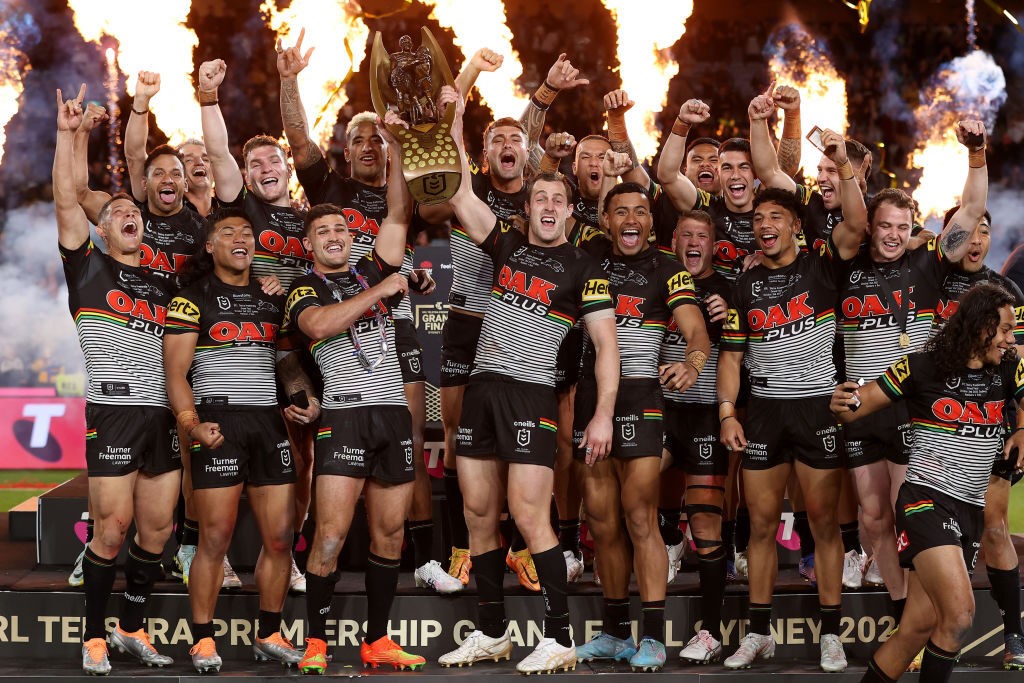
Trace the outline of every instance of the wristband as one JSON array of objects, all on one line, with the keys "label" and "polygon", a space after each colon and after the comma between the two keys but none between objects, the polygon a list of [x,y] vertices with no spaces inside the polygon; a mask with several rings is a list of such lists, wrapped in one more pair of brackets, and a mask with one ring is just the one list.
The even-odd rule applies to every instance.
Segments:
[{"label": "wristband", "polygon": [[671,130],[671,134],[677,135],[681,137],[686,138],[691,127],[689,123],[683,121],[677,117],[673,123]]},{"label": "wristband", "polygon": [[614,113],[610,111],[607,114],[608,134],[608,140],[611,142],[627,142],[629,139],[625,121],[624,113]]},{"label": "wristband", "polygon": [[726,399],[724,400],[719,401],[718,405],[720,406],[726,404],[735,405],[735,401]]},{"label": "wristband", "polygon": [[191,431],[201,423],[197,412],[193,409],[187,409],[180,412],[176,415],[176,421],[179,429],[181,429],[187,436],[191,436]]},{"label": "wristband", "polygon": [[133,113],[140,116],[144,116],[148,114],[149,113],[149,109],[147,108],[141,111],[134,108],[134,104],[132,108],[132,113]]},{"label": "wristband", "polygon": [[855,175],[851,164],[849,160],[848,160],[837,167],[837,172],[840,180],[845,181],[854,179]]},{"label": "wristband", "polygon": [[553,173],[558,171],[559,167],[559,160],[546,153],[541,158],[539,169],[543,173]]},{"label": "wristband", "polygon": [[707,355],[702,351],[694,349],[687,354],[686,364],[695,369],[698,375],[700,374],[706,363],[707,359]]},{"label": "wristband", "polygon": [[735,414],[731,414],[720,418],[720,424],[724,423],[724,421],[731,418],[736,419],[737,419]]},{"label": "wristband", "polygon": [[783,139],[800,139],[802,136],[801,124],[799,110],[792,113],[786,111],[784,118],[783,133],[782,135]]},{"label": "wristband", "polygon": [[969,151],[969,164],[970,168],[981,168],[987,165],[985,149],[983,147],[982,149]]},{"label": "wristband", "polygon": [[216,90],[210,91],[197,90],[197,96],[200,106],[210,106],[218,104],[218,93]]},{"label": "wristband", "polygon": [[553,102],[557,96],[559,89],[552,86],[545,80],[541,86],[537,90],[531,98],[532,102],[539,108],[543,110],[547,110]]}]

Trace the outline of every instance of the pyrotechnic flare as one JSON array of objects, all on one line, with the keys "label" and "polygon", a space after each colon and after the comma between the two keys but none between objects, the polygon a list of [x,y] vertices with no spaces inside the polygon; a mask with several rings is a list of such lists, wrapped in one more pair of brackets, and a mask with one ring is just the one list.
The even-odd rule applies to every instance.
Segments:
[{"label": "pyrotechnic flare", "polygon": [[19,99],[23,89],[23,77],[31,69],[27,57],[19,48],[20,42],[12,24],[6,20],[0,23],[0,163],[2,163],[6,138],[5,127],[10,120],[17,113],[19,106]]},{"label": "pyrotechnic flare", "polygon": [[602,0],[602,4],[611,12],[617,31],[617,53],[621,83],[636,103],[625,115],[630,138],[640,159],[651,159],[657,152],[660,134],[656,124],[656,116],[666,105],[669,81],[679,72],[679,64],[672,58],[671,48],[685,32],[685,23],[693,9],[693,0],[674,0],[670,2],[657,2],[634,0]]},{"label": "pyrotechnic flare", "polygon": [[[161,97],[150,105],[159,125],[173,145],[190,138],[201,137],[200,113],[192,80],[193,66],[192,53],[198,42],[196,34],[185,25],[191,6],[191,0],[163,0],[159,2],[141,2],[137,0],[69,0],[68,4],[74,14],[74,23],[84,39],[98,43],[104,34],[118,40],[118,63],[125,73],[133,75],[143,70],[161,73]],[[127,85],[129,94],[133,94],[134,78],[128,78]]]}]

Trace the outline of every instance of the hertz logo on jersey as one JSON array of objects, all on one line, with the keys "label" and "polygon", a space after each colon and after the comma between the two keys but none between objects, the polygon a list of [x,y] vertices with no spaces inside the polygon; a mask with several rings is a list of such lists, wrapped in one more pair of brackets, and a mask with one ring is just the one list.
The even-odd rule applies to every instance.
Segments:
[{"label": "hertz logo on jersey", "polygon": [[726,320],[723,326],[723,330],[738,331],[740,328],[740,318],[737,309],[729,308],[727,315]]},{"label": "hertz logo on jersey", "polygon": [[610,293],[608,279],[589,279],[585,284],[582,291],[582,302],[586,303],[599,301],[610,300]]},{"label": "hertz logo on jersey", "polygon": [[694,286],[693,279],[689,272],[685,271],[681,271],[673,275],[669,280],[667,284],[668,292],[671,294],[680,291],[694,291]]},{"label": "hertz logo on jersey", "polygon": [[286,310],[290,311],[297,302],[307,297],[317,298],[317,295],[315,291],[312,287],[302,286],[294,289],[289,295],[286,305]]},{"label": "hertz logo on jersey", "polygon": [[1015,388],[1019,390],[1024,384],[1024,359],[1018,359],[1016,368],[1015,373]]},{"label": "hertz logo on jersey", "polygon": [[168,311],[172,318],[181,319],[195,323],[199,323],[200,312],[198,308],[190,301],[181,297],[176,297],[171,302],[169,306]]}]

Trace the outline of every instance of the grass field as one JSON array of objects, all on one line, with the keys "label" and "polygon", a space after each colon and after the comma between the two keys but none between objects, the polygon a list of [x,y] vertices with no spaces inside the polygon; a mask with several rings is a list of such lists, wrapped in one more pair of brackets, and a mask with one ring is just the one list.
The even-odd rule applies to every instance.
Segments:
[{"label": "grass field", "polygon": [[[79,470],[0,470],[0,511],[6,511],[24,501],[68,480],[78,474]],[[1012,488],[1010,507],[1010,530],[1014,533],[1024,533],[1024,483]]]}]

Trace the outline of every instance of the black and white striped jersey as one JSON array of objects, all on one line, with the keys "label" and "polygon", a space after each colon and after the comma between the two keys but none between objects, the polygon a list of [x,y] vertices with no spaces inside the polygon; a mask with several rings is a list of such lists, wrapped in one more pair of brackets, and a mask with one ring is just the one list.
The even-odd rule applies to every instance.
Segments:
[{"label": "black and white striped jersey", "polygon": [[[373,250],[379,228],[388,212],[387,199],[387,186],[369,186],[354,179],[341,176],[328,165],[326,159],[322,158],[310,167],[297,172],[298,178],[306,193],[311,206],[323,203],[332,203],[341,207],[352,237],[349,263],[356,263]],[[406,248],[400,273],[408,278],[414,266],[414,231],[410,228],[407,232]],[[395,319],[413,320],[411,305],[407,295],[394,308],[392,312]]]},{"label": "black and white striped jersey", "polygon": [[[494,274],[492,260],[469,236],[456,217],[452,221],[450,242],[453,272],[453,278],[449,296],[450,307],[483,315],[487,310]],[[524,216],[528,195],[525,187],[516,193],[506,193],[496,190],[491,183],[489,176],[472,164],[471,169],[471,180],[474,193],[491,208],[500,223],[508,224],[512,216]]]},{"label": "black and white striped jersey", "polygon": [[802,228],[807,248],[814,250],[819,249],[831,235],[836,225],[843,221],[843,216],[841,206],[831,209],[825,208],[824,199],[819,191],[809,186],[798,184],[796,188],[796,193],[803,207]]},{"label": "black and white striped jersey", "polygon": [[[943,280],[951,267],[936,239],[919,248],[907,251],[899,260],[891,262],[872,262],[868,248],[864,247],[851,263],[840,287],[839,326],[845,354],[845,375],[847,379],[869,381],[878,377],[892,364],[908,353],[921,349],[932,333]],[[901,347],[898,310],[906,305],[906,332],[909,337],[909,347]],[[879,277],[887,281],[895,302],[889,300],[889,294],[879,283]]]},{"label": "black and white striped jersey", "polygon": [[171,279],[180,271],[186,260],[203,246],[204,220],[198,213],[186,207],[174,214],[167,216],[156,215],[149,210],[147,202],[136,201],[144,222],[143,243],[141,249],[142,266],[164,277]]},{"label": "black and white striped jersey", "polygon": [[[309,339],[299,331],[298,321],[301,314],[309,308],[329,306],[337,302],[331,287],[317,274],[313,273],[296,279],[288,296],[286,308],[286,332],[300,337],[319,367],[324,383],[322,406],[326,409],[340,409],[379,405],[407,405],[395,342],[394,322],[391,312],[392,301],[374,303],[353,325],[366,361],[373,366],[384,352],[384,359],[376,368],[366,368],[360,360],[350,328],[337,335],[321,340]],[[400,270],[381,260],[375,251],[371,251],[346,271],[324,275],[337,286],[342,300],[351,298],[365,291],[355,272],[363,277],[369,288]],[[382,329],[387,348],[381,348]]]},{"label": "black and white striped jersey", "polygon": [[168,406],[162,355],[164,330],[171,287],[170,282],[145,268],[124,265],[104,254],[88,240],[76,249],[59,248],[69,292],[69,305],[84,356],[88,379],[87,402],[98,404]]},{"label": "black and white striped jersey", "polygon": [[595,260],[578,248],[566,243],[553,247],[541,247],[529,243],[527,236],[497,220],[495,226],[480,247],[493,259],[495,276],[475,358],[474,374],[495,373],[520,381],[554,387],[557,352],[568,331],[578,319],[590,313],[614,309],[606,275]]},{"label": "black and white striped jersey", "polygon": [[285,290],[289,290],[292,280],[307,273],[312,264],[311,256],[302,244],[305,233],[302,214],[290,206],[276,206],[263,201],[243,186],[238,196],[226,205],[240,208],[245,212],[253,228],[256,245],[251,271],[254,277],[276,276]]},{"label": "black and white striped jersey", "polygon": [[1011,399],[1020,400],[1024,390],[1024,359],[1006,360],[998,366],[972,370],[965,367],[949,377],[942,377],[930,353],[918,352],[902,358],[891,366],[878,380],[879,387],[890,400],[905,400],[911,421],[913,442],[905,481],[930,487],[964,502],[983,507],[993,460],[1001,456],[1005,432],[1005,419],[1011,410]]},{"label": "black and white striped jersey", "polygon": [[[716,294],[723,298],[728,308],[730,304],[731,290],[732,284],[720,274],[713,272],[709,277],[699,279],[694,277],[693,282],[699,304],[711,344],[711,349],[704,367],[694,384],[685,392],[674,391],[663,387],[663,394],[666,400],[681,403],[695,403],[705,405],[713,405],[717,403],[717,393],[716,384],[719,349],[724,321],[711,322],[704,301],[710,296]],[[659,365],[686,361],[686,340],[673,321],[670,321],[667,332],[661,346]]]},{"label": "black and white striped jersey", "polygon": [[276,365],[277,341],[284,313],[284,296],[265,294],[253,278],[247,286],[235,286],[224,283],[212,272],[176,294],[169,307],[167,317],[167,334],[197,334],[194,356],[189,375],[196,404],[204,406],[277,406]]},{"label": "black and white striped jersey", "polygon": [[[715,242],[712,264],[714,271],[733,281],[740,274],[745,257],[757,251],[756,242],[753,235],[753,210],[745,212],[736,212],[728,209],[724,197],[697,189],[697,198],[692,209],[705,211],[712,217],[715,227]],[[670,252],[673,235],[680,213],[667,198],[663,201],[652,204],[658,245],[664,251]]]},{"label": "black and white striped jersey", "polygon": [[831,395],[836,382],[836,371],[832,353],[836,330],[835,308],[842,264],[830,237],[817,252],[800,252],[794,262],[782,268],[772,269],[760,265],[741,274],[735,283],[732,304],[722,334],[721,351],[745,351],[745,363],[749,370],[752,396],[784,399]]},{"label": "black and white striped jersey", "polygon": [[[622,377],[655,379],[659,378],[658,355],[669,324],[673,319],[673,311],[681,305],[696,305],[697,301],[692,277],[678,261],[662,254],[655,248],[649,248],[634,256],[614,256],[612,242],[598,229],[589,229],[581,241],[581,249],[600,261],[601,268],[606,274],[615,308],[617,337]],[[580,377],[594,378],[595,349],[587,335]]]},{"label": "black and white striped jersey", "polygon": [[1014,281],[991,269],[984,265],[980,271],[968,274],[958,269],[950,270],[942,284],[942,299],[939,304],[940,323],[946,322],[958,309],[960,299],[973,286],[983,283],[990,283],[1001,286],[1009,292],[1015,299],[1015,326],[1014,333],[1017,345],[1024,344],[1024,295]]}]

